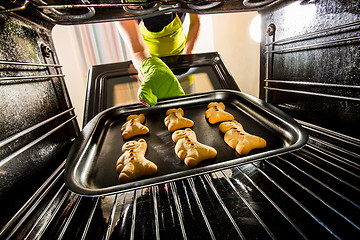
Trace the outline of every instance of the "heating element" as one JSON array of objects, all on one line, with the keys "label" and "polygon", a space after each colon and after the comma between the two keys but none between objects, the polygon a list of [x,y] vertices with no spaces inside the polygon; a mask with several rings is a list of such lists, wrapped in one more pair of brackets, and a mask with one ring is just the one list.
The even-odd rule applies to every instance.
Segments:
[{"label": "heating element", "polygon": [[29,10],[49,22],[56,24],[62,24],[67,25],[74,24],[95,23],[113,20],[117,20],[120,18],[124,20],[133,19],[139,19],[143,17],[155,16],[170,12],[185,12],[199,14],[239,12],[252,11],[258,11],[276,4],[285,0],[236,0],[214,1],[201,1],[184,0],[180,1],[174,0],[137,0],[135,1],[129,0],[39,0],[6,0],[2,3],[3,9],[0,8],[0,13],[17,13]]},{"label": "heating element", "polygon": [[[360,167],[359,112],[359,66],[359,3],[355,1],[326,3],[328,1],[288,1],[283,4],[262,11],[263,29],[268,29],[269,35],[263,40],[261,61],[262,97],[295,118],[308,132],[309,140],[305,147],[297,151],[224,170],[128,192],[98,197],[83,197],[68,190],[64,183],[63,176],[67,152],[73,140],[79,133],[70,99],[67,94],[64,78],[52,44],[49,23],[36,19],[37,24],[32,23],[33,17],[27,19],[13,15],[1,15],[0,74],[1,135],[0,146],[1,202],[0,239],[290,239],[357,239],[360,235]],[[295,23],[296,14],[287,14],[288,9],[294,8],[299,12],[311,6],[315,7],[313,22],[299,21],[297,28],[287,29],[286,22]],[[332,72],[325,72],[332,67]]]}]

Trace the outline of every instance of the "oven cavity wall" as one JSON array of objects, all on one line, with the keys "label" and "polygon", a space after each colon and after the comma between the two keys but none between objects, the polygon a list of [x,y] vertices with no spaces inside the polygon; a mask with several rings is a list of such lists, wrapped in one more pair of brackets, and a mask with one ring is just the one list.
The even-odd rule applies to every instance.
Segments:
[{"label": "oven cavity wall", "polygon": [[261,98],[275,105],[299,121],[316,136],[320,137],[317,132],[340,136],[346,139],[342,144],[347,148],[358,149],[360,134],[359,124],[360,120],[360,100],[359,96],[360,56],[359,34],[360,26],[360,2],[355,1],[290,1],[265,10],[261,12],[262,20],[263,37],[261,47]]},{"label": "oven cavity wall", "polygon": [[21,208],[29,201],[34,201],[39,195],[38,191],[47,184],[62,171],[65,159],[72,141],[78,133],[78,124],[68,95],[60,65],[58,63],[51,36],[51,30],[54,25],[49,22],[45,22],[35,16],[25,13],[21,16],[13,13],[0,14],[0,145],[0,204],[1,208],[0,227],[4,232],[9,224],[21,215]]}]

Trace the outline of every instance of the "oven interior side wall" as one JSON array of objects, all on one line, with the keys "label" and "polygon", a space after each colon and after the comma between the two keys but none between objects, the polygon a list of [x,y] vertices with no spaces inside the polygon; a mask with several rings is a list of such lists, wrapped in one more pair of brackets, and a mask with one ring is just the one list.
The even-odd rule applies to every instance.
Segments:
[{"label": "oven interior side wall", "polygon": [[359,78],[360,74],[360,41],[359,37],[360,25],[360,1],[322,1],[289,1],[281,6],[261,12],[262,18],[262,30],[274,31],[272,35],[267,33],[262,40],[261,49],[261,88],[260,96],[289,114],[295,119],[356,138],[360,138],[360,100],[359,96],[360,84]]},{"label": "oven interior side wall", "polygon": [[0,14],[0,145],[0,204],[1,208],[0,229],[6,224],[43,184],[64,161],[67,155],[69,146],[77,134],[78,128],[76,121],[63,79],[60,65],[58,65],[51,37],[51,24],[42,24],[40,19],[25,20],[21,17],[9,14]]}]

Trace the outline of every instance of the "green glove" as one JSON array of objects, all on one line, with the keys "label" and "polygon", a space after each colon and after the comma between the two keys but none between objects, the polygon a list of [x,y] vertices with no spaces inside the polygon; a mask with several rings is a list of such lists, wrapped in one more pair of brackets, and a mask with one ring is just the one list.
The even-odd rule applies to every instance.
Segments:
[{"label": "green glove", "polygon": [[142,83],[138,91],[138,97],[139,101],[146,105],[152,106],[156,104],[158,99],[179,96],[185,94],[173,72],[170,69],[160,58],[156,57],[150,57],[145,59],[141,63],[139,77]]}]

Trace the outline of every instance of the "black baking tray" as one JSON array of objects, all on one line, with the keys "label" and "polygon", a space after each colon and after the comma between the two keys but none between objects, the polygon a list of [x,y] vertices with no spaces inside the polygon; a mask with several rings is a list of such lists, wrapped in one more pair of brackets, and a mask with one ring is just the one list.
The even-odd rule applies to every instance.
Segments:
[{"label": "black baking tray", "polygon": [[[65,169],[65,182],[68,188],[74,192],[82,195],[95,196],[104,195],[132,190],[145,187],[224,169],[274,156],[298,149],[305,145],[307,141],[307,135],[305,131],[299,124],[286,114],[277,108],[259,99],[238,91],[228,90],[220,90],[210,92],[183,96],[161,101],[155,107],[149,107],[139,104],[126,105],[110,108],[96,115],[84,128],[73,144],[68,156]],[[122,153],[121,149],[124,142],[119,128],[126,122],[127,115],[144,113],[146,119],[144,123],[150,130],[149,134],[132,138],[125,141],[145,139],[148,145],[145,157],[155,163],[158,167],[158,174],[122,184],[118,182],[118,175],[116,171],[116,162]],[[164,123],[167,108],[183,108],[186,117],[195,121],[192,129],[196,134],[199,142],[214,147],[218,153],[216,158],[204,161],[194,168],[189,168],[176,156],[174,148],[175,144],[172,140],[171,135]],[[224,134],[220,132],[218,127],[220,123],[210,125],[205,117],[207,103],[214,102],[223,102],[226,106],[225,110],[233,115],[237,121],[242,124],[246,132],[262,137],[267,141],[267,147],[251,151],[248,155],[242,156],[224,142],[223,138]]]}]

